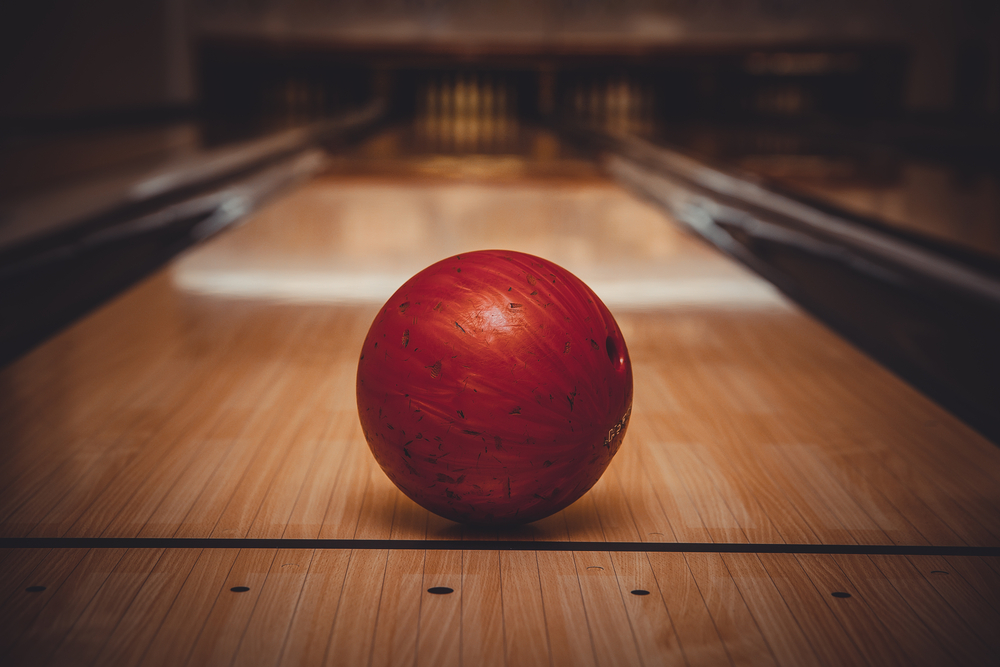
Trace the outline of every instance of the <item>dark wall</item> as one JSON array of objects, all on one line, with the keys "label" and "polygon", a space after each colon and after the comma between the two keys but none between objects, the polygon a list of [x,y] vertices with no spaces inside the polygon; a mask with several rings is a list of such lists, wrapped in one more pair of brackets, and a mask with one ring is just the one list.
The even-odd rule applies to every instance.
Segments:
[{"label": "dark wall", "polygon": [[75,116],[128,110],[190,105],[195,101],[189,45],[191,33],[186,0],[8,0],[0,5],[0,116],[10,119]]},{"label": "dark wall", "polygon": [[910,54],[903,99],[907,108],[916,112],[1000,115],[1000,2],[989,0],[503,0],[492,2],[469,0],[9,0],[0,4],[0,117],[11,118],[77,115],[117,110],[197,104],[197,46],[207,40],[246,38],[289,44],[338,45],[364,43],[426,44],[446,42],[504,46],[529,44],[596,45],[627,50],[635,47],[830,42],[896,43]]},{"label": "dark wall", "polygon": [[623,49],[654,45],[695,46],[824,42],[892,42],[906,48],[910,57],[903,98],[908,109],[918,112],[947,113],[963,108],[979,113],[1000,114],[1000,3],[995,0],[507,0],[491,2],[468,0],[201,0],[197,13],[198,33],[218,37],[255,37],[274,41],[319,43],[384,42],[465,42],[473,45],[543,43],[563,45],[618,45]]}]

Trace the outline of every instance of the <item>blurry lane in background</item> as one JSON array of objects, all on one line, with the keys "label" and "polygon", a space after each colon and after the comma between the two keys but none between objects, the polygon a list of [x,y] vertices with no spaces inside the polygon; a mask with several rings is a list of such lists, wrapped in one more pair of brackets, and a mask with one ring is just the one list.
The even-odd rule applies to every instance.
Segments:
[{"label": "blurry lane in background", "polygon": [[[11,360],[186,247],[237,221],[287,186],[317,173],[475,180],[589,178],[604,165],[616,165],[614,173],[714,244],[753,268],[850,340],[993,437],[1000,437],[1000,349],[990,343],[1000,333],[1000,304],[993,293],[1000,278],[1000,40],[1000,8],[983,1],[909,3],[896,0],[784,3],[738,0],[716,3],[517,0],[498,6],[467,2],[302,3],[289,0],[157,0],[137,6],[117,0],[99,0],[84,7],[61,0],[5,4],[0,112],[0,275],[3,286],[0,359]],[[392,195],[405,211],[459,193],[415,186]],[[684,187],[668,197],[660,177],[695,178],[700,205]],[[646,176],[614,160],[638,149]],[[679,156],[694,159],[703,172],[672,173]],[[780,200],[744,200],[756,187]]]},{"label": "blurry lane in background", "polygon": [[[205,249],[181,258],[172,271],[176,287],[197,294],[323,304],[381,304],[409,277],[442,257],[480,248],[511,248],[545,257],[572,269],[614,310],[712,304],[725,309],[787,308],[787,302],[766,282],[750,279],[746,272],[706,248],[680,241],[675,230],[663,225],[663,215],[600,178],[554,177],[512,173],[509,162],[473,162],[463,179],[443,178],[417,164],[410,179],[397,170],[391,177],[332,175],[318,178],[260,215],[254,229],[222,238]],[[465,165],[452,163],[452,175]]]},{"label": "blurry lane in background", "polygon": [[[621,138],[680,155],[828,217],[975,272],[987,285],[1000,278],[1000,10],[991,2],[911,3],[900,0],[782,3],[736,0],[719,3],[517,0],[498,6],[467,2],[327,2],[211,0],[98,1],[86,4],[51,1],[4,3],[0,94],[0,279],[4,287],[0,358],[9,361],[189,245],[237,221],[286,186],[317,173],[441,179],[455,184],[382,193],[411,213],[436,201],[497,197],[488,190],[462,190],[462,180],[589,179],[622,152]],[[997,350],[979,348],[1000,324],[996,303],[944,290],[910,263],[902,275],[892,260],[834,242],[797,215],[791,226],[814,241],[789,243],[720,222],[739,257],[860,346],[989,433],[1000,433],[999,388],[971,377],[993,374]],[[663,176],[664,160],[653,156],[653,177]],[[656,201],[658,195],[632,181],[628,184]],[[558,188],[541,197],[574,198]],[[712,201],[733,204],[710,186]]]}]

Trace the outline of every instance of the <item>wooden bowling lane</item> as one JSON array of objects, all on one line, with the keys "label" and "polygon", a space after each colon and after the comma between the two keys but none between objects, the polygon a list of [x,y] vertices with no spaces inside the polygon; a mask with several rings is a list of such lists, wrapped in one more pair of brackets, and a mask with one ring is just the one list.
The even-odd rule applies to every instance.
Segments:
[{"label": "wooden bowling lane", "polygon": [[[528,178],[505,157],[473,160],[408,165],[414,177],[327,174],[277,200],[243,226],[198,247],[0,372],[0,662],[7,664],[463,664],[467,665],[604,664],[993,664],[999,647],[1000,450],[793,306],[768,285],[679,230],[659,212],[594,173]],[[374,463],[359,429],[353,392],[358,350],[377,308],[406,277],[443,256],[482,247],[505,247],[547,256],[585,279],[610,306],[623,329],[634,365],[635,403],[626,442],[598,485],[570,508],[529,526],[504,531],[463,527],[430,514],[399,493]],[[366,540],[315,545],[286,540]]]},{"label": "wooden bowling lane", "polygon": [[[327,664],[508,665],[729,664],[786,665],[986,665],[1000,648],[996,592],[1000,563],[995,558],[961,557],[934,559],[904,556],[517,551],[242,549],[165,549],[21,550],[6,559],[0,644],[7,665],[74,664],[158,665],[212,664],[271,665]],[[992,588],[977,589],[962,573],[992,582]]]},{"label": "wooden bowling lane", "polygon": [[[761,281],[676,230],[661,215],[605,181],[519,181],[499,183],[328,178],[315,181],[278,201],[244,227],[199,248],[1,372],[4,458],[0,491],[0,530],[5,537],[501,539],[997,546],[1000,535],[1000,457],[996,448],[789,304]],[[471,531],[429,515],[395,490],[369,456],[356,420],[353,385],[357,351],[375,309],[404,278],[447,253],[488,246],[519,248],[552,258],[585,277],[616,311],[635,365],[636,403],[626,446],[593,492],[557,516],[510,533]]]}]

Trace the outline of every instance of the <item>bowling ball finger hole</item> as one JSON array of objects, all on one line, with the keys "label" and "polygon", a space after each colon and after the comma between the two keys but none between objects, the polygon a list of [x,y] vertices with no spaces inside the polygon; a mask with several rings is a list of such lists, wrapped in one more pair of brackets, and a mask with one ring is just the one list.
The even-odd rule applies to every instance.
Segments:
[{"label": "bowling ball finger hole", "polygon": [[436,595],[445,595],[450,594],[455,591],[449,587],[439,586],[427,589],[428,593]]},{"label": "bowling ball finger hole", "polygon": [[245,586],[236,586],[229,589],[233,592],[239,593],[246,592],[250,590],[249,587]]},{"label": "bowling ball finger hole", "polygon": [[606,339],[606,349],[609,359],[616,370],[621,368],[624,363],[624,359],[619,350],[618,343],[610,335]]},{"label": "bowling ball finger hole", "polygon": [[645,596],[650,594],[651,593],[647,590],[641,589],[631,590],[631,595],[641,596]]},{"label": "bowling ball finger hole", "polygon": [[42,592],[46,590],[46,586],[33,585],[35,586],[30,586],[25,589],[27,593],[28,592],[34,593],[38,592]]},{"label": "bowling ball finger hole", "polygon": [[841,592],[837,591],[839,592],[834,592],[831,594],[833,597],[840,598],[848,598],[852,597],[850,593],[845,592]]}]

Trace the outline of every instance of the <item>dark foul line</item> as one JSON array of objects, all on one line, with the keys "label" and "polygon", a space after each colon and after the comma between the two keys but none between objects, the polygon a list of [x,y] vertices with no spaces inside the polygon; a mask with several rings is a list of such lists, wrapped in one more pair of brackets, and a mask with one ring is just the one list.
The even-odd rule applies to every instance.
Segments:
[{"label": "dark foul line", "polygon": [[348,549],[518,551],[554,551],[732,553],[884,555],[985,556],[1000,556],[1000,547],[907,545],[864,545],[709,543],[634,542],[505,541],[331,539],[280,539],[154,538],[0,538],[0,548],[169,548],[212,549],[254,548],[259,549]]}]

